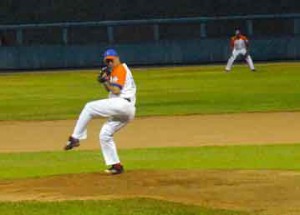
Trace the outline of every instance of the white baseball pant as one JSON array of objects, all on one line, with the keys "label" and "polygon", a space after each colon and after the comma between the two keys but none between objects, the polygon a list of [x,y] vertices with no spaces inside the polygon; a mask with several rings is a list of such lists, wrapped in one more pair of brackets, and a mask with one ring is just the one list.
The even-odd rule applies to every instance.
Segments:
[{"label": "white baseball pant", "polygon": [[252,70],[256,69],[254,67],[253,61],[250,55],[248,54],[247,56],[244,55],[246,55],[247,51],[246,49],[242,49],[238,50],[234,49],[230,58],[229,58],[225,69],[228,71],[230,71],[234,62],[239,55],[242,55],[245,56],[245,58],[245,59],[249,66],[251,70]]},{"label": "white baseball pant", "polygon": [[77,121],[73,132],[72,137],[82,140],[87,138],[87,127],[88,123],[92,118],[99,117],[105,117],[109,118],[107,122],[103,125],[99,134],[100,146],[101,146],[102,152],[106,165],[112,165],[120,162],[115,143],[113,137],[114,133],[115,133],[123,127],[130,121],[134,118],[135,114],[135,106],[131,103],[123,98],[110,98],[108,99],[98,100],[87,103],[83,109]]}]

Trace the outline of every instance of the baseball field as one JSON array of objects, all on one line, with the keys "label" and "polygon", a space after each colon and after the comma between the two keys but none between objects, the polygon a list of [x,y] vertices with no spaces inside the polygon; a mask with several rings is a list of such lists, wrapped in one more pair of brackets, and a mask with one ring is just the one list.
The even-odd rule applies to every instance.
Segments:
[{"label": "baseball field", "polygon": [[132,68],[138,89],[137,98],[137,116],[133,122],[115,135],[120,157],[126,169],[124,174],[113,176],[106,175],[103,171],[105,167],[98,141],[98,132],[105,119],[94,119],[88,126],[88,137],[77,150],[64,152],[62,149],[75,124],[78,115],[86,102],[107,97],[106,93],[96,81],[98,69],[78,70],[4,73],[0,73],[0,213],[7,215],[48,215],[56,214],[91,215],[95,214],[148,215],[162,214],[177,215],[187,214],[218,215],[300,215],[300,86],[300,63],[294,62],[284,63],[261,63],[256,65],[258,72],[250,72],[245,64],[235,65],[231,73],[223,73],[224,65]]}]

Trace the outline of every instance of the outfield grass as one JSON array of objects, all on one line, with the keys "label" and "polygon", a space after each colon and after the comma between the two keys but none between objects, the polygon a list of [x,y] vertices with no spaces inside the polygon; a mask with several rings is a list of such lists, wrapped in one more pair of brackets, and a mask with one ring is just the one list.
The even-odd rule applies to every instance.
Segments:
[{"label": "outfield grass", "polygon": [[[299,170],[300,170],[300,145],[274,145],[242,146],[233,146],[215,147],[211,146],[207,147],[168,148],[134,149],[120,150],[119,153],[127,170],[148,169],[160,170],[181,169],[222,169],[226,170],[230,169],[234,170],[247,169]],[[105,167],[103,164],[102,155],[97,151],[75,151],[70,153],[66,152],[43,152],[21,153],[12,153],[14,154],[4,153],[0,154],[0,179],[30,178],[33,177],[43,177],[51,175],[57,175],[96,172],[102,171]]]},{"label": "outfield grass", "polygon": [[[229,113],[263,111],[291,111],[300,110],[300,83],[299,63],[283,63],[281,64],[257,64],[257,73],[251,73],[246,65],[236,65],[231,73],[223,73],[223,66],[200,66],[132,69],[138,86],[137,115],[142,116],[164,115]],[[0,120],[35,120],[72,119],[76,118],[87,101],[106,98],[106,93],[96,81],[97,70],[85,70],[74,72],[66,71],[5,74],[0,75]]]}]

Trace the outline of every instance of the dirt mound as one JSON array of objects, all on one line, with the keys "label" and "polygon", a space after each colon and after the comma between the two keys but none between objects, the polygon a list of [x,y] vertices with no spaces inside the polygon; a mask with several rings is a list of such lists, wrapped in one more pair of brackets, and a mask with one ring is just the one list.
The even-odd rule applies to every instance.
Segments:
[{"label": "dirt mound", "polygon": [[184,203],[218,208],[243,210],[251,212],[262,212],[262,214],[290,214],[300,214],[300,187],[299,183],[300,177],[300,173],[296,172],[266,171],[222,171],[212,170],[202,171],[198,170],[190,171],[183,170],[169,171],[152,171],[137,170],[133,171],[128,171],[124,174],[115,176],[108,176],[103,173],[83,174],[66,175],[43,178],[19,180],[7,181],[0,181],[0,201],[38,200],[42,201],[67,200],[129,198],[138,197],[146,197]]}]

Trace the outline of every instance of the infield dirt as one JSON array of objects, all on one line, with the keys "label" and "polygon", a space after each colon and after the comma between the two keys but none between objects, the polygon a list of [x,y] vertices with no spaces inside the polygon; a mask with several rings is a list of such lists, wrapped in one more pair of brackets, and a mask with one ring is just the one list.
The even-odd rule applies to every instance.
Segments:
[{"label": "infield dirt", "polygon": [[[149,171],[133,170],[113,177],[100,173],[54,176],[44,178],[32,179],[4,180],[0,181],[0,201],[38,200],[43,201],[86,199],[103,199],[144,197],[167,200],[216,208],[237,209],[265,214],[286,214],[293,215],[300,214],[300,173],[292,171],[255,171],[199,170]],[[268,144],[287,144],[300,142],[300,112],[288,112],[286,113],[258,113],[162,117],[137,118],[130,124],[116,135],[116,140],[119,148],[179,147],[217,145]],[[0,123],[0,133],[1,137],[0,152],[51,151],[61,150],[68,136],[72,131],[75,120],[68,121],[12,122],[4,121]],[[99,149],[98,140],[98,132],[104,120],[96,119],[89,124],[89,139],[83,142],[79,150]]]}]

